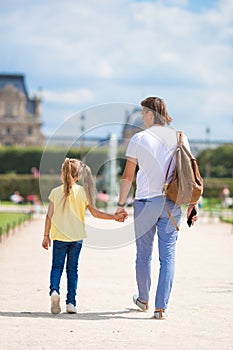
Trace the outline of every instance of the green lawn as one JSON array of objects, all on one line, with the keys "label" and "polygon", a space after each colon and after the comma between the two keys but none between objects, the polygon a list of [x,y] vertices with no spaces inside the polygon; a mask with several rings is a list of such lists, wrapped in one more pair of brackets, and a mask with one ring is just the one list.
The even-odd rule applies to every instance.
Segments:
[{"label": "green lawn", "polygon": [[233,219],[224,218],[220,217],[220,220],[223,222],[230,223],[228,224],[233,224]]},{"label": "green lawn", "polygon": [[29,214],[15,213],[0,213],[0,235],[7,232],[8,224],[10,228],[12,228],[23,223],[22,222],[29,219]]},{"label": "green lawn", "polygon": [[[11,201],[0,201],[0,205],[2,206],[6,205],[4,206],[16,206],[14,205],[19,206]],[[31,205],[30,203],[26,203],[21,205],[20,206],[25,207],[27,207]]]}]

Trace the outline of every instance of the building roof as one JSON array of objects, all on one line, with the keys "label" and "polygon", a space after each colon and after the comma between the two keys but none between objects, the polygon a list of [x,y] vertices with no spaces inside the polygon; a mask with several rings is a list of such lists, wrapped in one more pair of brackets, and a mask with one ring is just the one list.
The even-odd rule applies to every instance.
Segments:
[{"label": "building roof", "polygon": [[26,109],[28,113],[32,114],[36,114],[36,99],[34,98],[30,98],[27,91],[25,83],[24,75],[22,74],[14,74],[2,73],[4,74],[0,74],[0,89],[3,89],[5,86],[10,85],[14,86],[18,91],[23,93],[25,95],[26,101]]}]

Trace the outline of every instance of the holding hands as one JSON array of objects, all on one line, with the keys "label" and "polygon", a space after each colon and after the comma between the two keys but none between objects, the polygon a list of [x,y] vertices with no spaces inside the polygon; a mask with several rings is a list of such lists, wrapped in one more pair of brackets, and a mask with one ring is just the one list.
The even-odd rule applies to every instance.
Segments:
[{"label": "holding hands", "polygon": [[115,221],[122,222],[126,221],[124,220],[128,218],[128,214],[126,210],[123,208],[118,208],[116,212],[115,213]]}]

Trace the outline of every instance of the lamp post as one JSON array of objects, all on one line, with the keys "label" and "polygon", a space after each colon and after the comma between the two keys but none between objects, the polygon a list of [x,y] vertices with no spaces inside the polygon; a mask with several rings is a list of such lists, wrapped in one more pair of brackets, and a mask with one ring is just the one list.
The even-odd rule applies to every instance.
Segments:
[{"label": "lamp post", "polygon": [[83,113],[80,117],[80,152],[82,152],[82,150],[84,147],[84,138],[83,134],[85,130],[85,120],[86,118],[84,114]]},{"label": "lamp post", "polygon": [[[205,177],[208,178],[210,177],[211,173],[211,166],[209,156],[208,156],[205,166]],[[210,131],[211,131],[209,127],[206,127],[206,143],[209,149],[210,139]]]},{"label": "lamp post", "polygon": [[205,129],[206,135],[206,143],[209,144],[210,142],[210,135],[211,131],[209,127],[206,127],[206,131]]},{"label": "lamp post", "polygon": [[109,150],[110,170],[110,192],[109,190],[110,198],[110,203],[113,204],[114,204],[114,200],[116,196],[116,192],[117,176],[117,169],[116,165],[117,165],[116,161],[117,153],[117,148],[118,142],[117,137],[115,134],[111,134],[109,144]]}]

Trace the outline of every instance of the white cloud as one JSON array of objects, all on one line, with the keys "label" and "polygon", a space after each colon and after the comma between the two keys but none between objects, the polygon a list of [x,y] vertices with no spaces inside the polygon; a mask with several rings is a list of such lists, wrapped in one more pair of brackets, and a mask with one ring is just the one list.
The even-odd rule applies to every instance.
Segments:
[{"label": "white cloud", "polygon": [[184,6],[188,5],[188,0],[167,0],[163,1],[165,0],[160,0],[160,3],[168,5],[179,6]]},{"label": "white cloud", "polygon": [[81,88],[77,90],[65,91],[60,92],[56,91],[43,90],[42,93],[42,98],[46,101],[55,103],[60,104],[65,104],[73,106],[73,105],[77,105],[81,103],[91,103],[94,99],[94,95],[90,89],[85,88]]},{"label": "white cloud", "polygon": [[99,71],[97,73],[100,77],[104,78],[108,78],[112,76],[113,75],[113,71],[111,66],[110,63],[105,60],[104,59],[101,63],[100,61]]},{"label": "white cloud", "polygon": [[[229,0],[220,0],[217,7],[193,13],[189,9],[189,3],[196,0],[139,1],[133,0],[87,0],[83,2],[70,0],[68,5],[62,0],[53,1],[49,4],[44,0],[35,3],[25,0],[23,6],[19,6],[17,1],[11,0],[0,13],[1,47],[2,53],[0,69],[7,71],[21,71],[26,73],[28,82],[34,86],[43,86],[44,101],[43,105],[45,125],[52,122],[51,114],[57,116],[63,104],[69,113],[69,107],[118,101],[137,102],[148,94],[163,95],[170,105],[174,104],[174,110],[187,125],[186,113],[195,114],[195,121],[198,125],[203,122],[203,118],[211,118],[218,121],[219,103],[213,96],[224,96],[225,115],[232,115],[233,103],[231,94],[233,77],[233,52],[232,45],[233,29],[232,25],[233,15],[233,2]],[[47,101],[58,105],[56,113],[47,108]],[[198,102],[198,113],[194,106]],[[53,123],[57,120],[55,116]]]}]

